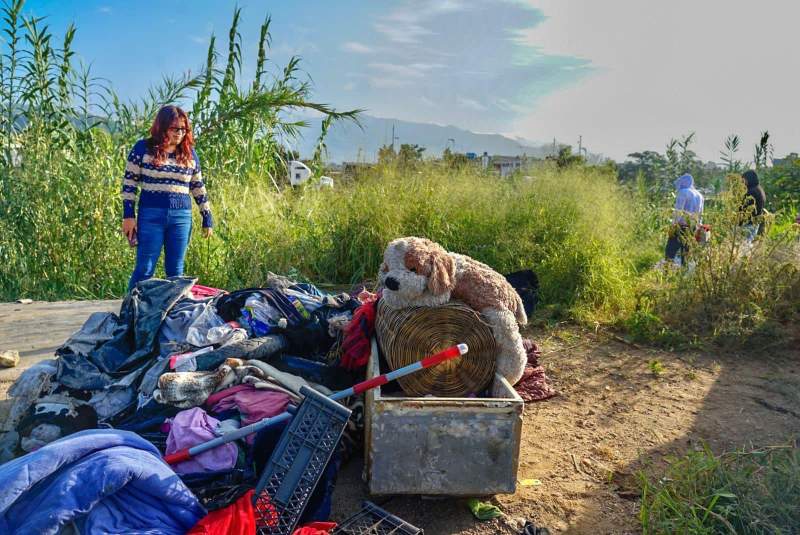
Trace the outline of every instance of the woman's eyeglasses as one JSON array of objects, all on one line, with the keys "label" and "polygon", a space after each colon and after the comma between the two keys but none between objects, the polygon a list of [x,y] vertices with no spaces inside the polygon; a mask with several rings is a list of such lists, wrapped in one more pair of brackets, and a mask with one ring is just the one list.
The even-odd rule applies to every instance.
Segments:
[{"label": "woman's eyeglasses", "polygon": [[183,127],[170,127],[167,129],[171,132],[179,133],[184,134],[188,131],[188,129]]}]

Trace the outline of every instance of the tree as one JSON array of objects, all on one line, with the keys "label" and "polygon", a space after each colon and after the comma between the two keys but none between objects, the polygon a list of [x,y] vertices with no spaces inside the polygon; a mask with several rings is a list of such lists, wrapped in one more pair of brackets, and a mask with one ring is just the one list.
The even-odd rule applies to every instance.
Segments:
[{"label": "tree", "polygon": [[422,154],[426,149],[416,144],[402,144],[397,155],[398,163],[401,166],[412,166],[422,160]]},{"label": "tree", "polygon": [[724,150],[719,152],[723,163],[727,168],[727,173],[738,172],[742,169],[742,162],[736,159],[736,154],[740,148],[741,140],[737,134],[731,134],[726,139],[724,143]]},{"label": "tree", "polygon": [[654,151],[633,152],[629,154],[628,158],[634,160],[625,162],[618,167],[618,176],[620,181],[632,184],[640,180],[647,191],[654,195],[660,196],[672,190],[674,179],[685,173],[692,174],[698,186],[713,186],[720,175],[717,164],[710,162],[703,162],[698,159],[696,154],[691,147],[695,140],[695,133],[692,132],[677,139],[670,139],[665,148],[664,155]]},{"label": "tree", "polygon": [[[582,155],[576,155],[572,153],[572,146],[562,146],[559,150],[558,155],[555,159],[557,167],[560,169],[564,169],[574,165],[581,165],[585,163],[585,161]],[[553,160],[554,158],[548,156],[547,159]]]},{"label": "tree", "polygon": [[759,139],[759,143],[754,146],[754,154],[753,163],[755,168],[759,169],[767,167],[773,155],[773,146],[769,141],[770,135],[768,131],[763,131]]},{"label": "tree", "polygon": [[656,182],[660,181],[660,177],[664,175],[666,167],[666,159],[659,153],[655,151],[645,151],[628,154],[628,158],[633,160],[633,162],[623,162],[619,167],[618,175],[621,182],[632,182],[636,180],[638,176],[642,176],[646,183],[652,184]]},{"label": "tree", "polygon": [[694,140],[695,136],[695,132],[691,132],[691,133],[683,137],[677,144],[680,151],[679,162],[680,167],[679,174],[687,173],[690,172],[693,165],[698,160],[696,154],[690,147]]},{"label": "tree", "polygon": [[378,153],[378,163],[386,165],[392,163],[396,159],[396,154],[392,145],[384,145],[379,148]]},{"label": "tree", "polygon": [[782,208],[791,208],[793,215],[800,206],[800,160],[795,153],[783,159],[772,167],[764,168],[759,171],[761,182],[767,195],[767,201],[771,210],[777,211]]}]

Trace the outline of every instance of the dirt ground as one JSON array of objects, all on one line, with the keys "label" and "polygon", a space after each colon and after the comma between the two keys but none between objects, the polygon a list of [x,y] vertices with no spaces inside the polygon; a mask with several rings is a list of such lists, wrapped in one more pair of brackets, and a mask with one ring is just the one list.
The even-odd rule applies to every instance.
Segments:
[{"label": "dirt ground", "polygon": [[[485,497],[505,511],[505,518],[482,523],[472,519],[463,499],[438,499],[419,497],[376,498],[375,502],[431,535],[518,534],[521,523],[528,518],[558,534],[613,534],[638,533],[638,494],[635,475],[639,469],[658,470],[667,455],[683,452],[706,441],[717,451],[751,445],[760,446],[784,443],[800,432],[800,345],[795,340],[792,350],[773,350],[759,355],[730,353],[672,353],[632,345],[612,334],[564,326],[546,331],[528,331],[544,351],[541,361],[561,395],[550,400],[528,404],[525,409],[518,480],[537,479],[540,485],[520,486],[515,494]],[[21,369],[48,355],[95,310],[116,310],[119,301],[58,303],[0,304],[0,349],[18,349],[23,357]],[[359,509],[361,501],[368,498],[361,480],[362,462],[354,459],[343,468],[334,495],[334,520],[340,520]],[[0,370],[0,399],[5,399],[7,389],[20,370]]]}]

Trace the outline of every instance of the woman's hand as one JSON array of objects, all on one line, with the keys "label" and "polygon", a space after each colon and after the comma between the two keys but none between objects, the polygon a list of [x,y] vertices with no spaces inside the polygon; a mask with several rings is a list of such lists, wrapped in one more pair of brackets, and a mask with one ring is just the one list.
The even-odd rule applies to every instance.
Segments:
[{"label": "woman's hand", "polygon": [[133,218],[125,218],[122,222],[122,232],[130,242],[136,234],[137,229],[136,220]]},{"label": "woman's hand", "polygon": [[203,227],[203,237],[205,238],[209,238],[213,233],[213,229],[210,227]]}]

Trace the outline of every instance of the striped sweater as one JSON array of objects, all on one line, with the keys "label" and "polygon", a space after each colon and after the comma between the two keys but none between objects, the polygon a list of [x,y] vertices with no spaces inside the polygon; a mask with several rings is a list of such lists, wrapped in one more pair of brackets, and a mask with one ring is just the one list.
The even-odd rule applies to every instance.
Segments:
[{"label": "striped sweater", "polygon": [[139,207],[151,207],[177,209],[191,209],[191,196],[200,208],[203,227],[212,227],[213,223],[206,190],[202,178],[199,159],[196,153],[192,150],[193,159],[188,166],[179,165],[171,153],[163,165],[156,165],[153,161],[153,156],[149,154],[147,141],[143,139],[137,142],[128,157],[122,186],[123,218],[135,218],[137,194],[140,189]]}]

